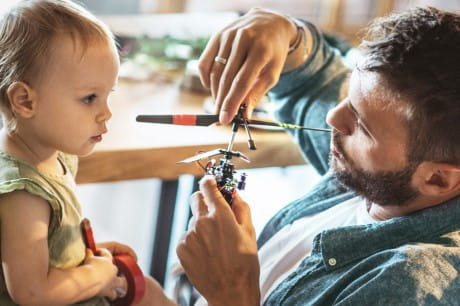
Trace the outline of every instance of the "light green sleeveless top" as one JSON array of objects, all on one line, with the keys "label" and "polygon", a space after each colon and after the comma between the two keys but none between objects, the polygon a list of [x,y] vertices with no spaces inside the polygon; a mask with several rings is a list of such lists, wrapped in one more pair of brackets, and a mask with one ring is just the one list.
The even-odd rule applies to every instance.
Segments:
[{"label": "light green sleeveless top", "polygon": [[[64,269],[80,265],[85,257],[85,247],[80,227],[81,217],[81,207],[75,195],[75,176],[77,168],[77,157],[60,153],[58,157],[65,170],[65,175],[59,175],[44,173],[24,162],[16,159],[0,151],[0,195],[17,190],[24,190],[45,200],[49,203],[51,210],[50,223],[48,236],[49,258],[49,266]],[[0,265],[0,306],[16,305],[9,296],[6,287],[2,268]],[[95,298],[88,301],[82,302],[76,305],[110,305],[104,298]]]}]

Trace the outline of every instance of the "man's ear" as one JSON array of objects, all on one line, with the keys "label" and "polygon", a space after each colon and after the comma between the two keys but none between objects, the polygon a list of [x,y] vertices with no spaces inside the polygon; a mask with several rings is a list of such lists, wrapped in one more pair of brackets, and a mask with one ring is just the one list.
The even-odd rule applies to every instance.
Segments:
[{"label": "man's ear", "polygon": [[14,82],[9,86],[7,90],[7,94],[11,107],[12,112],[18,117],[27,118],[32,118],[35,112],[36,104],[34,91],[30,86],[23,82]]},{"label": "man's ear", "polygon": [[415,180],[419,190],[423,194],[429,196],[444,196],[450,193],[454,194],[460,192],[460,166],[446,163],[428,162],[422,162],[416,170]]}]

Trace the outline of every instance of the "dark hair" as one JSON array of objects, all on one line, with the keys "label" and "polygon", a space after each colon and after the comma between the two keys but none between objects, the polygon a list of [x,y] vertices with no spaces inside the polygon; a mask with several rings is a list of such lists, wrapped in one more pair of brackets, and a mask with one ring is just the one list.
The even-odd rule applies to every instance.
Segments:
[{"label": "dark hair", "polygon": [[443,162],[459,165],[460,161],[460,15],[429,7],[427,8],[417,8],[377,19],[369,26],[367,34],[361,46],[364,56],[363,64],[358,68],[362,70],[376,72],[384,79],[390,90],[395,91],[408,104],[407,123],[409,140],[408,147],[408,159],[412,162],[430,161]]}]

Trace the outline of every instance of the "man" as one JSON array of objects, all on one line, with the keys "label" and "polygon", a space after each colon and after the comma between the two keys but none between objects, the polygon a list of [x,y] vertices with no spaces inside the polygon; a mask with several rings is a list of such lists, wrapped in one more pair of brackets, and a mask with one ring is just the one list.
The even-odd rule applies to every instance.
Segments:
[{"label": "man", "polygon": [[178,255],[190,280],[210,305],[413,305],[438,304],[459,305],[460,298],[460,126],[457,121],[460,117],[460,15],[429,8],[419,8],[374,21],[362,45],[362,58],[350,75],[347,93],[343,101],[340,96],[349,71],[345,68],[338,53],[330,48],[314,26],[263,10],[253,10],[212,37],[201,59],[200,70],[203,83],[211,89],[223,124],[228,123],[242,103],[248,105],[248,117],[257,100],[269,89],[281,121],[315,127],[326,127],[326,121],[332,128],[332,138],[316,132],[293,132],[296,139],[311,164],[324,176],[319,184],[302,198],[285,207],[270,220],[256,242],[248,205],[237,195],[231,207],[225,203],[212,178],[206,177],[200,182],[200,191],[192,197],[193,216],[187,233],[177,248]]}]

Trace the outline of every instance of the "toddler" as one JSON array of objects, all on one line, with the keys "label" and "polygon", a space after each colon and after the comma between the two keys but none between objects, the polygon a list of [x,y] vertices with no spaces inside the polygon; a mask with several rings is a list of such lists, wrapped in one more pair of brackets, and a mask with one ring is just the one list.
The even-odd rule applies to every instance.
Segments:
[{"label": "toddler", "polygon": [[[100,243],[96,255],[85,247],[80,228],[81,210],[74,192],[77,166],[77,156],[90,154],[107,131],[107,122],[111,117],[107,98],[116,85],[119,66],[119,58],[112,34],[104,25],[79,5],[67,0],[30,0],[21,2],[4,15],[0,25],[0,108],[3,119],[3,127],[0,133],[0,239],[1,245],[0,306],[13,305],[108,305],[126,292],[127,286],[125,278],[117,275],[118,271],[112,260],[112,255],[123,254],[136,255],[130,247],[114,242]],[[157,282],[145,276],[146,287],[145,294],[139,305],[166,305],[172,302],[165,296]]]}]

